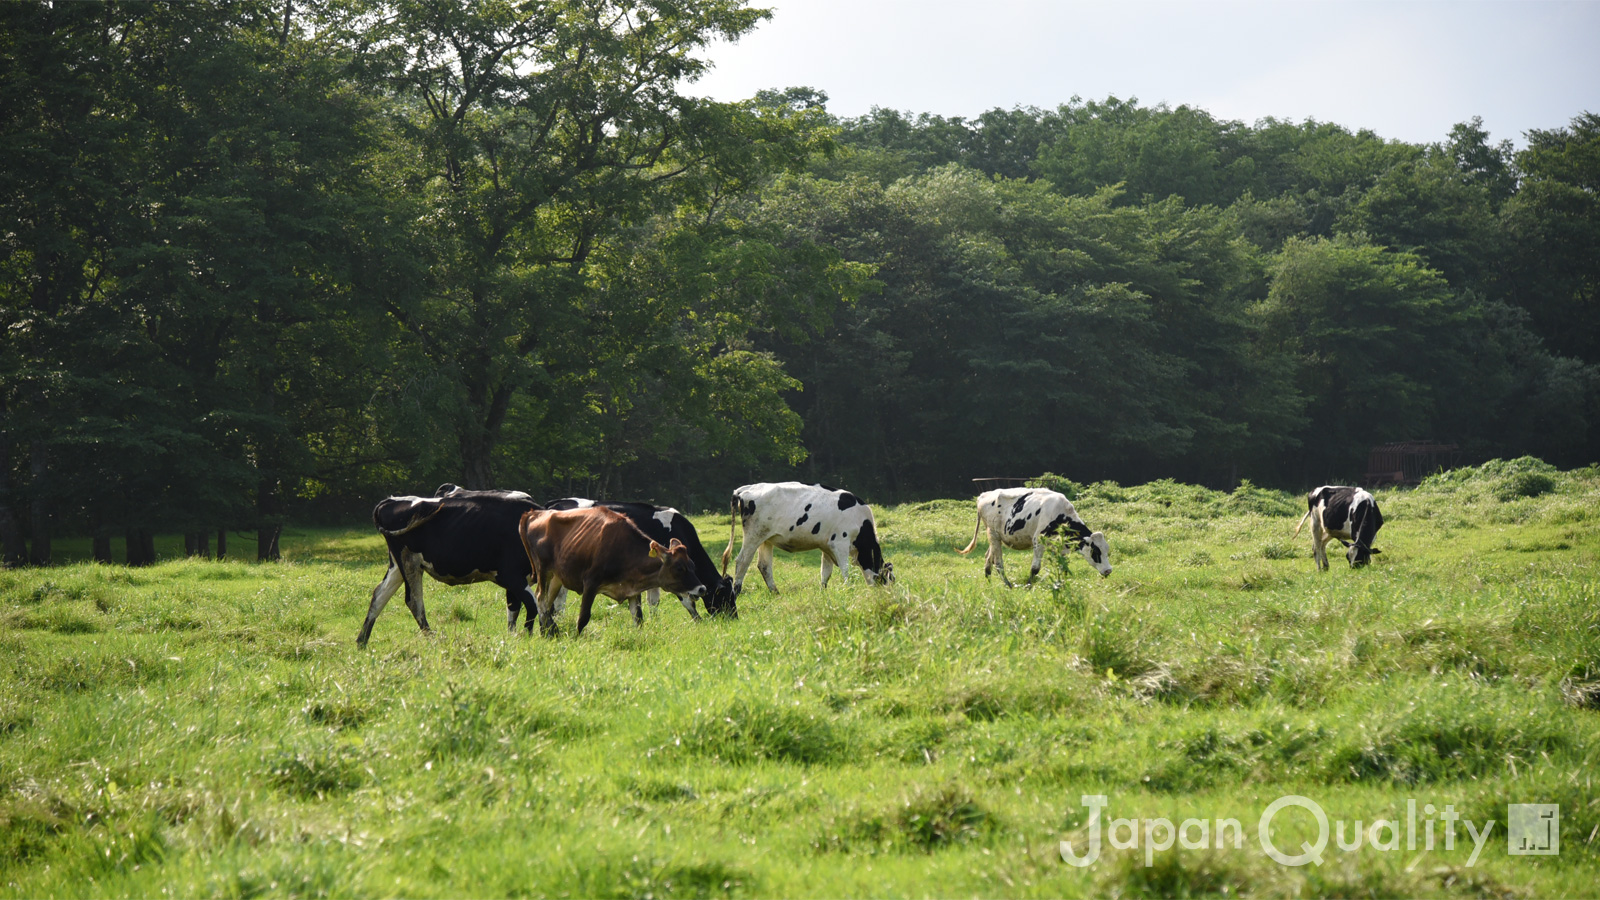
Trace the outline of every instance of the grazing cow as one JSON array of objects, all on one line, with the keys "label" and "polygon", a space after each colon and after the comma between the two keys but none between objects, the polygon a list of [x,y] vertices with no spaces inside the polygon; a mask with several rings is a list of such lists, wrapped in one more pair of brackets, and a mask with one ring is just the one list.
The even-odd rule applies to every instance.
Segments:
[{"label": "grazing cow", "polygon": [[1307,497],[1308,510],[1297,525],[1294,533],[1297,538],[1308,517],[1312,522],[1313,555],[1319,570],[1326,571],[1329,567],[1324,545],[1330,540],[1339,540],[1346,548],[1346,556],[1351,568],[1367,565],[1373,555],[1382,552],[1372,544],[1384,519],[1372,494],[1359,487],[1324,485],[1310,492]]},{"label": "grazing cow", "polygon": [[552,615],[556,593],[565,587],[580,593],[581,603],[576,629],[579,635],[589,621],[594,597],[601,592],[614,599],[628,601],[636,623],[642,625],[640,594],[655,587],[683,596],[702,597],[706,589],[695,574],[695,566],[685,545],[675,538],[665,547],[645,534],[622,513],[602,507],[554,511],[530,511],[524,514],[518,527],[524,550],[538,583],[536,602],[543,634],[554,635],[557,629]]},{"label": "grazing cow", "polygon": [[[514,630],[519,611],[531,598],[532,571],[518,535],[518,523],[525,512],[542,509],[528,494],[514,491],[470,491],[449,483],[441,486],[433,497],[393,496],[380,501],[373,510],[373,522],[386,541],[390,565],[383,580],[373,591],[367,615],[356,642],[365,647],[378,615],[403,583],[406,603],[423,633],[429,631],[423,600],[423,571],[446,585],[460,585],[492,580],[506,591],[509,629]],[[527,623],[531,632],[531,612]]]},{"label": "grazing cow", "polygon": [[[772,577],[773,547],[792,553],[815,549],[822,550],[821,585],[826,587],[834,567],[839,568],[847,584],[849,579],[848,562],[853,560],[859,565],[868,584],[888,584],[894,580],[892,564],[884,561],[871,508],[850,492],[819,485],[786,482],[753,484],[737,488],[732,495],[731,516],[739,518],[743,526],[742,543],[733,580],[734,595],[739,594],[751,560],[757,557],[757,567],[771,592],[778,592]],[[733,524],[730,520],[730,541],[721,561],[725,573],[733,544]]]},{"label": "grazing cow", "polygon": [[[601,506],[622,513],[652,539],[665,545],[675,538],[685,545],[695,566],[697,578],[708,588],[703,602],[709,615],[725,615],[736,620],[737,612],[732,579],[723,576],[705,549],[692,523],[676,509],[641,502],[597,501],[581,498],[565,498],[546,503],[547,510],[564,510]],[[679,600],[696,620],[700,619],[693,597],[679,595]],[[660,588],[651,588],[648,593],[648,601],[653,610],[660,603]],[[528,615],[534,615],[531,607]]]},{"label": "grazing cow", "polygon": [[1043,539],[1065,529],[1076,542],[1076,548],[1103,577],[1112,574],[1108,543],[1104,533],[1090,530],[1064,495],[1051,490],[1035,488],[1012,488],[985,492],[977,498],[977,521],[973,538],[968,547],[957,552],[967,554],[975,547],[980,533],[987,527],[989,544],[986,554],[985,577],[998,568],[1006,586],[1013,587],[1004,571],[1002,545],[1013,549],[1034,551],[1031,572],[1026,584],[1031,585],[1040,571],[1044,547]]}]

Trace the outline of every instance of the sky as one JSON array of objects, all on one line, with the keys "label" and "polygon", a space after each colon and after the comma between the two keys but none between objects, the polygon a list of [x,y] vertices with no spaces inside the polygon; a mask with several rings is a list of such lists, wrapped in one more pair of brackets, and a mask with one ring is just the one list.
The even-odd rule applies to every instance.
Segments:
[{"label": "sky", "polygon": [[1072,100],[1137,99],[1141,105],[1189,105],[1219,118],[1252,124],[1266,116],[1298,122],[1310,118],[1417,144],[1443,140],[1453,125],[1479,115],[1493,143],[1507,138],[1521,148],[1526,130],[1562,128],[1583,111],[1600,113],[1600,0],[1313,2],[1126,0],[1117,3],[1070,0],[753,0],[752,6],[773,8],[773,17],[739,42],[714,44],[707,53],[715,68],[685,92],[726,101],[747,98],[760,89],[805,86],[825,91],[833,115],[857,117],[876,107],[970,118],[988,109],[1035,106],[1050,109]]}]

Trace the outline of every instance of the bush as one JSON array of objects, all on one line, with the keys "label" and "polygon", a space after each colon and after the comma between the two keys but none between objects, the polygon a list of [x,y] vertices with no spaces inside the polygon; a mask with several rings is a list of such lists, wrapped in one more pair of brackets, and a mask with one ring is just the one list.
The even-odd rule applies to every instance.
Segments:
[{"label": "bush", "polygon": [[1526,456],[1508,460],[1494,459],[1476,467],[1468,466],[1429,476],[1420,483],[1417,491],[1428,493],[1454,493],[1462,491],[1492,495],[1494,499],[1504,502],[1526,497],[1534,497],[1555,491],[1559,486],[1561,473],[1556,467],[1534,457]]},{"label": "bush", "polygon": [[1040,476],[1027,482],[1027,486],[1033,488],[1041,488],[1055,491],[1064,495],[1071,501],[1076,502],[1085,490],[1084,486],[1066,477],[1047,472]]},{"label": "bush", "polygon": [[1223,510],[1234,513],[1251,513],[1264,516],[1290,516],[1302,511],[1300,498],[1283,491],[1276,491],[1256,486],[1247,479],[1243,479],[1231,494],[1224,498],[1221,503]]},{"label": "bush", "polygon": [[1502,502],[1524,497],[1536,497],[1556,490],[1556,481],[1551,475],[1540,472],[1519,472],[1506,478],[1497,489],[1496,495]]}]

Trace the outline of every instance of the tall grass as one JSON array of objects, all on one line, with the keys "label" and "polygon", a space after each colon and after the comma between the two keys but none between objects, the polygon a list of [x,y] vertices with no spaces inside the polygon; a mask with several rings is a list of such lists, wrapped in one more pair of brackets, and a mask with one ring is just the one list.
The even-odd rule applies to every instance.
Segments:
[{"label": "tall grass", "polygon": [[[650,896],[1515,895],[1592,895],[1600,870],[1593,774],[1600,751],[1600,535],[1593,526],[1600,476],[1511,460],[1435,477],[1413,491],[1379,493],[1386,519],[1376,566],[1316,573],[1307,541],[1290,542],[1300,499],[1247,485],[1229,494],[1178,484],[1073,486],[1081,514],[1110,537],[1116,573],[1102,580],[1074,554],[1054,554],[1032,591],[984,581],[981,561],[950,552],[970,539],[974,512],[964,499],[879,510],[880,531],[900,581],[890,588],[818,587],[816,555],[778,558],[776,597],[755,585],[741,599],[739,621],[695,623],[669,603],[636,630],[625,610],[604,608],[583,638],[505,635],[493,586],[426,589],[434,635],[421,636],[401,604],[385,611],[365,652],[353,640],[383,566],[379,540],[361,531],[290,531],[283,565],[174,561],[135,571],[89,564],[0,572],[0,893],[13,896],[505,895]],[[1268,802],[1290,792],[1315,798],[1335,818],[1399,817],[1408,797],[1501,823],[1473,868],[1466,840],[1450,852],[1337,855],[1322,867],[1282,868],[1254,849],[1254,823]],[[1148,868],[1137,852],[1112,853],[1089,870],[1062,864],[1056,842],[1082,833],[1082,794],[1108,794],[1112,816],[1238,818],[1247,825],[1245,850],[1166,851]],[[1562,803],[1562,855],[1538,860],[1507,855],[1506,803]],[[727,521],[696,522],[716,557]]]}]

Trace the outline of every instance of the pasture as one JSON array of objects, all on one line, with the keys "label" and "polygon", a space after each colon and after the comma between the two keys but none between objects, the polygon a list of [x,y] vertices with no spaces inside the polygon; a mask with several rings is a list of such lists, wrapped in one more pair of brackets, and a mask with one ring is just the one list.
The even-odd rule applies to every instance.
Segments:
[{"label": "pasture", "polygon": [[[777,555],[777,597],[751,572],[736,620],[694,624],[669,596],[638,630],[624,608],[602,601],[585,637],[573,639],[570,607],[558,640],[505,634],[503,596],[493,585],[426,588],[432,636],[421,635],[398,597],[382,615],[365,652],[353,640],[384,567],[382,543],[370,529],[287,532],[283,565],[177,560],[135,570],[86,564],[0,572],[0,894],[7,896],[593,896],[597,897],[888,896],[1593,896],[1600,877],[1600,469],[1561,473],[1525,459],[1437,476],[1416,490],[1376,492],[1386,520],[1373,567],[1314,571],[1307,535],[1291,541],[1301,499],[1245,486],[1229,495],[1173,483],[1085,488],[1076,508],[1110,539],[1114,575],[1101,580],[1079,556],[1053,556],[1031,591],[984,582],[981,548],[962,558],[975,521],[970,497],[877,509],[882,542],[899,580],[889,588],[817,583],[818,555]],[[1398,847],[1341,851],[1330,836],[1321,865],[1281,866],[1262,853],[1256,826],[1269,803],[1288,794],[1314,799],[1331,820],[1398,820]],[[1243,847],[1159,850],[1106,848],[1092,867],[1065,865],[1058,842],[1084,843],[1084,794],[1107,795],[1106,818],[1239,820]],[[1508,803],[1560,803],[1559,856],[1508,854]],[[1463,827],[1447,851],[1440,815],[1429,816],[1436,846],[1406,846],[1407,801],[1494,825],[1478,856]],[[1291,811],[1274,819],[1273,842],[1290,853],[1317,834],[1309,813]],[[714,558],[728,539],[727,513],[694,518]],[[1011,550],[1007,570],[1025,579],[1028,557]]]}]

